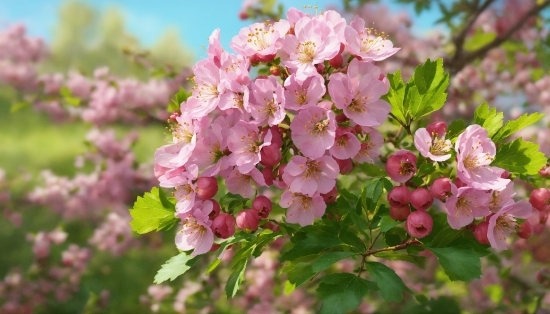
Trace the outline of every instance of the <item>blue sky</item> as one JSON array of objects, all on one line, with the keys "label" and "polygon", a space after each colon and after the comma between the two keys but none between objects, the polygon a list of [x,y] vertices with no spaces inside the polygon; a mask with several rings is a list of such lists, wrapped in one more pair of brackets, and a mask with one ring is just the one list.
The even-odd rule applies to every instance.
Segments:
[{"label": "blue sky", "polygon": [[[114,6],[120,9],[125,17],[128,30],[140,39],[145,46],[154,43],[156,38],[162,34],[170,27],[177,29],[183,41],[195,54],[199,58],[203,57],[203,52],[201,46],[206,46],[208,37],[215,28],[221,28],[221,40],[225,47],[234,35],[243,27],[249,24],[249,21],[242,21],[237,17],[242,5],[242,0],[98,0],[85,0],[90,4],[100,10]],[[53,27],[57,16],[57,9],[64,0],[0,0],[0,29],[16,22],[22,22],[27,25],[30,34],[42,37],[47,40],[51,39]],[[421,32],[431,27],[435,18],[434,14],[427,13],[419,18],[415,18],[412,7],[399,5],[392,1],[386,1],[391,9],[397,11],[407,11],[415,20],[416,32]],[[291,6],[301,7],[305,5],[315,4],[323,8],[328,6],[342,3],[338,0],[278,0],[287,8]]]}]

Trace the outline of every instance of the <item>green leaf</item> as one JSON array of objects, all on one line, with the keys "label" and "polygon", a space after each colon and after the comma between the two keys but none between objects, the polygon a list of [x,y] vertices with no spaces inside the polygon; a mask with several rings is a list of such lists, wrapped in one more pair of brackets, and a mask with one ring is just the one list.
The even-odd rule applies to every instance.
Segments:
[{"label": "green leaf", "polygon": [[393,302],[401,302],[403,298],[403,291],[410,291],[403,282],[401,278],[396,274],[394,270],[381,263],[375,262],[367,262],[365,265],[367,269],[375,281],[380,290],[381,295],[385,300]]},{"label": "green leaf", "polygon": [[32,104],[30,102],[26,101],[21,101],[13,103],[10,109],[10,113],[18,112],[19,111],[28,108],[30,108]]},{"label": "green leaf", "polygon": [[285,284],[284,292],[288,295],[298,287],[304,283],[308,281],[318,273],[318,272],[312,270],[312,267],[310,263],[298,262],[299,263],[290,262],[286,266],[282,268],[281,273],[287,273],[287,281]]},{"label": "green leaf", "polygon": [[336,247],[343,244],[341,240],[335,237],[331,237],[319,236],[311,234],[307,234],[306,239],[295,243],[294,247],[288,251],[283,254],[280,258],[281,262],[293,260],[301,257],[309,255],[318,254],[327,249],[331,248]]},{"label": "green leaf", "polygon": [[426,258],[422,256],[401,253],[395,252],[391,252],[387,251],[389,252],[381,252],[374,254],[374,256],[385,259],[390,260],[396,260],[405,261],[416,265],[421,268],[423,267]]},{"label": "green leaf", "polygon": [[462,119],[459,119],[455,120],[449,125],[446,136],[449,139],[453,139],[455,138],[466,129],[466,125]]},{"label": "green leaf", "polygon": [[432,215],[433,222],[432,231],[429,235],[425,237],[420,240],[424,245],[432,247],[445,247],[447,246],[456,239],[464,235],[464,229],[460,230],[456,230],[451,228],[448,223],[446,214],[441,213]]},{"label": "green leaf", "polygon": [[325,276],[321,280],[321,282],[316,291],[317,291],[319,299],[323,302],[320,312],[322,314],[344,314],[357,308],[368,291],[373,289],[374,283],[368,281],[350,273],[339,273]]},{"label": "green leaf", "polygon": [[474,113],[474,123],[480,125],[488,131],[488,136],[491,137],[499,131],[503,124],[503,112],[497,112],[496,108],[490,109],[487,103],[485,101],[483,104],[477,107]]},{"label": "green leaf", "polygon": [[497,148],[496,156],[491,165],[503,168],[513,173],[531,175],[537,174],[540,169],[546,165],[547,160],[544,154],[539,151],[539,147],[537,144],[523,140],[520,138],[508,143],[499,145]]},{"label": "green leaf", "polygon": [[524,128],[535,123],[541,119],[545,115],[541,113],[534,113],[530,114],[526,113],[514,120],[507,121],[505,125],[492,137],[493,141],[497,142]]},{"label": "green leaf", "polygon": [[464,43],[464,50],[469,51],[474,51],[479,49],[483,47],[494,40],[497,36],[497,34],[493,32],[483,32],[479,27],[474,34]]},{"label": "green leaf", "polygon": [[133,219],[130,223],[133,230],[139,234],[143,234],[155,230],[169,229],[177,223],[179,219],[174,216],[175,210],[175,205],[168,200],[163,190],[155,187],[149,192],[145,193],[143,197],[138,197],[132,209],[130,209],[130,213]]},{"label": "green leaf", "polygon": [[367,175],[371,177],[384,177],[387,175],[385,171],[381,168],[376,165],[368,163],[364,162],[366,163],[360,163],[359,166],[363,172]]},{"label": "green leaf", "polygon": [[459,244],[461,245],[437,248],[431,247],[426,248],[433,253],[438,259],[445,272],[451,281],[455,281],[458,280],[468,282],[475,278],[480,278],[481,272],[481,266],[480,257],[488,254],[488,250],[476,247],[472,244]]},{"label": "green leaf", "polygon": [[190,95],[191,97],[191,93],[187,93],[181,86],[179,90],[176,94],[175,94],[167,108],[168,112],[172,113],[180,109],[180,107],[181,103],[187,100]]},{"label": "green leaf", "polygon": [[202,256],[192,256],[183,252],[171,258],[164,264],[162,266],[155,276],[154,281],[155,284],[159,284],[168,280],[172,281],[179,276],[183,274],[192,267]]},{"label": "green leaf", "polygon": [[395,220],[388,215],[382,215],[380,219],[380,231],[382,232],[386,232],[391,229],[401,224],[401,222]]},{"label": "green leaf", "polygon": [[398,119],[405,123],[407,122],[406,118],[408,115],[408,110],[404,109],[405,89],[405,84],[401,76],[400,70],[398,70],[393,74],[388,74],[387,78],[390,84],[389,92],[383,97],[391,106],[391,113]]},{"label": "green leaf", "polygon": [[357,255],[357,253],[353,252],[327,252],[329,253],[322,254],[316,261],[311,264],[311,267],[314,272],[320,272],[325,270],[331,266],[335,263],[341,260],[352,256]]},{"label": "green leaf", "polygon": [[345,227],[341,229],[340,229],[340,230],[338,234],[338,238],[342,240],[345,244],[347,244],[351,246],[359,252],[364,252],[366,251],[366,247],[364,243],[356,234],[356,233],[347,228]]},{"label": "green leaf", "polygon": [[424,64],[417,67],[412,79],[407,84],[407,93],[405,102],[410,104],[409,110],[412,118],[417,119],[422,117],[441,108],[446,100],[447,96],[446,90],[449,84],[449,76],[444,70],[443,63],[443,59],[440,58],[434,61],[428,59]]}]

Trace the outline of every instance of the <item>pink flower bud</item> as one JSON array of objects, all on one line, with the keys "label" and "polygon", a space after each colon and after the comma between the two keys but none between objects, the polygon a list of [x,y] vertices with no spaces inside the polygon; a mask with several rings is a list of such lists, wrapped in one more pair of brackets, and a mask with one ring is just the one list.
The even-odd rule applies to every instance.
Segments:
[{"label": "pink flower bud", "polygon": [[438,137],[444,137],[446,133],[447,129],[447,126],[445,122],[434,122],[427,126],[426,129],[430,135],[434,135]]},{"label": "pink flower bud", "polygon": [[316,69],[319,74],[323,75],[323,72],[325,68],[323,63],[319,63],[315,65]]},{"label": "pink flower bud", "polygon": [[349,119],[345,114],[341,113],[341,114],[336,115],[335,119],[337,123],[342,123],[348,121]]},{"label": "pink flower bud", "polygon": [[542,177],[546,177],[550,176],[550,167],[548,164],[542,168],[539,172],[539,175],[544,176]]},{"label": "pink flower bud", "polygon": [[268,55],[258,55],[258,59],[262,62],[270,62],[274,60],[276,55],[275,54],[272,54]]},{"label": "pink flower bud", "polygon": [[434,202],[434,198],[429,190],[425,188],[418,188],[413,191],[412,191],[410,199],[411,203],[411,204],[415,209],[424,211],[430,208]]},{"label": "pink flower bud", "polygon": [[351,158],[342,160],[340,159],[334,158],[340,169],[340,174],[344,175],[349,173],[353,170],[354,166],[352,161]]},{"label": "pink flower bud", "polygon": [[417,159],[415,155],[411,152],[407,150],[401,150],[396,152],[389,156],[386,165],[386,171],[392,180],[399,182],[405,182],[409,180],[415,173],[417,169],[416,164]]},{"label": "pink flower bud", "polygon": [[345,45],[342,43],[340,43],[340,47],[339,54],[343,54],[342,53],[345,49]]},{"label": "pink flower bud", "polygon": [[210,199],[217,193],[218,189],[218,184],[215,177],[201,177],[197,179],[196,184],[196,195],[203,200]]},{"label": "pink flower bud", "polygon": [[390,206],[389,213],[390,217],[395,220],[399,221],[403,221],[407,219],[411,213],[411,211],[409,205],[400,205],[398,206]]},{"label": "pink flower bud", "polygon": [[488,231],[489,223],[486,221],[481,221],[476,227],[474,231],[474,235],[477,241],[482,244],[488,244],[490,243],[488,237]]},{"label": "pink flower bud", "polygon": [[532,232],[531,223],[530,225],[529,221],[525,221],[524,223],[519,226],[519,229],[517,233],[520,238],[527,239],[531,236]]},{"label": "pink flower bud", "polygon": [[237,214],[236,219],[236,223],[238,228],[248,233],[254,232],[258,229],[259,217],[258,212],[252,209],[245,209]]},{"label": "pink flower bud", "polygon": [[419,210],[411,213],[407,218],[406,225],[406,231],[412,236],[416,238],[422,238],[430,234],[432,230],[433,225],[433,221],[431,216],[427,212]]},{"label": "pink flower bud", "polygon": [[454,183],[457,188],[464,187],[465,187],[468,185],[463,182],[462,182],[458,177],[454,179]]},{"label": "pink flower bud", "polygon": [[343,63],[343,57],[340,53],[330,60],[329,61],[329,65],[337,69],[341,67]]},{"label": "pink flower bud", "polygon": [[213,208],[209,215],[209,219],[212,220],[213,220],[220,214],[221,210],[221,208],[219,204],[216,200],[210,199],[211,200],[206,200],[212,202],[213,206]]},{"label": "pink flower bud", "polygon": [[235,232],[235,218],[231,215],[226,213],[222,213],[217,216],[213,221],[211,227],[214,234],[219,238],[225,239],[231,237]]},{"label": "pink flower bud", "polygon": [[394,187],[388,194],[387,197],[388,203],[389,201],[390,206],[395,206],[399,207],[400,206],[407,205],[410,201],[410,194],[411,196],[409,189],[405,186],[403,185],[402,185]]},{"label": "pink flower bud", "polygon": [[275,76],[279,76],[281,73],[279,66],[275,65],[274,65],[270,67],[270,73]]},{"label": "pink flower bud", "polygon": [[442,201],[446,199],[451,196],[451,181],[449,178],[443,177],[441,178],[437,178],[432,184],[430,188],[432,196]]},{"label": "pink flower bud", "polygon": [[280,229],[279,225],[273,222],[269,221],[262,225],[262,228],[272,230],[274,232],[276,232],[280,230]]},{"label": "pink flower bud", "polygon": [[501,178],[508,179],[512,178],[511,177],[511,173],[509,171],[505,170],[501,175]]},{"label": "pink flower bud", "polygon": [[214,252],[218,250],[221,246],[220,244],[214,243],[213,244],[210,250],[208,251],[210,252]]},{"label": "pink flower bud", "polygon": [[282,154],[279,146],[275,145],[270,145],[262,148],[260,154],[261,156],[260,163],[265,166],[270,167],[277,165],[281,160],[282,156]]},{"label": "pink flower bud", "polygon": [[267,186],[271,186],[273,183],[273,181],[275,178],[273,174],[273,168],[271,167],[264,167],[261,171]]},{"label": "pink flower bud", "polygon": [[529,201],[534,208],[540,211],[549,211],[550,209],[550,190],[545,188],[540,188],[532,191],[530,195]]},{"label": "pink flower bud", "polygon": [[239,19],[244,20],[248,19],[249,17],[248,13],[247,12],[243,10],[244,11],[240,11],[239,14]]},{"label": "pink flower bud", "polygon": [[332,190],[325,194],[321,194],[321,196],[326,204],[330,204],[335,203],[338,195],[338,191],[336,186],[334,186],[334,187]]},{"label": "pink flower bud", "polygon": [[270,199],[265,196],[261,195],[255,198],[252,203],[252,209],[256,210],[260,219],[264,219],[268,217],[272,209],[272,203]]}]

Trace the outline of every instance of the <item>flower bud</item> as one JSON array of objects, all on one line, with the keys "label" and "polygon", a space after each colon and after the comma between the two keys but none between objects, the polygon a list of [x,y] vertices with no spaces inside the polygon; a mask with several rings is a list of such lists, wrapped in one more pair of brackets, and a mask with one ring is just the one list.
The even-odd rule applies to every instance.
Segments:
[{"label": "flower bud", "polygon": [[415,209],[424,211],[430,208],[434,202],[434,198],[429,190],[425,188],[418,188],[413,191],[412,192],[410,198],[411,204]]},{"label": "flower bud", "polygon": [[474,231],[474,235],[477,241],[482,244],[489,244],[488,233],[488,229],[489,223],[486,221],[482,221],[476,226]]},{"label": "flower bud", "polygon": [[239,19],[244,20],[248,19],[249,17],[248,13],[247,12],[243,10],[244,11],[240,11],[239,14]]},{"label": "flower bud", "polygon": [[286,169],[287,164],[281,164],[280,166],[279,164],[278,173],[279,178],[282,178],[282,176],[284,173],[285,167]]},{"label": "flower bud", "polygon": [[550,190],[545,188],[540,188],[532,191],[530,195],[529,201],[533,207],[539,211],[546,211],[550,210]]},{"label": "flower bud", "polygon": [[354,166],[352,161],[351,158],[345,159],[340,159],[334,158],[334,159],[338,165],[340,170],[340,174],[344,175],[349,173],[353,170]]},{"label": "flower bud", "polygon": [[511,177],[511,173],[509,171],[505,170],[504,171],[501,175],[501,178],[508,179],[512,178]]},{"label": "flower bud", "polygon": [[437,137],[444,137],[446,133],[447,129],[447,126],[445,122],[434,122],[427,126],[426,129],[430,135],[434,135]]},{"label": "flower bud", "polygon": [[398,207],[400,206],[407,205],[410,201],[410,195],[411,195],[409,190],[406,186],[402,185],[398,186],[396,186],[388,193],[387,197],[388,203],[389,201],[390,206],[394,206]]},{"label": "flower bud", "polygon": [[264,146],[261,150],[260,155],[261,156],[260,161],[261,164],[267,167],[271,167],[276,165],[281,161],[282,155],[281,151],[279,146],[273,144],[268,146]]},{"label": "flower bud", "polygon": [[272,209],[272,203],[270,199],[265,196],[261,195],[255,198],[252,203],[252,209],[256,210],[260,219],[264,219],[268,217]]},{"label": "flower bud", "polygon": [[334,186],[334,187],[331,191],[327,192],[329,193],[321,194],[321,196],[326,204],[330,204],[335,203],[338,195],[338,191],[336,186]]},{"label": "flower bud", "polygon": [[236,223],[238,228],[248,233],[255,232],[258,228],[259,221],[259,217],[258,212],[252,209],[245,209],[237,214],[236,219]]},{"label": "flower bud", "polygon": [[275,76],[279,76],[281,73],[279,66],[275,65],[274,65],[270,67],[270,73]]},{"label": "flower bud", "polygon": [[341,113],[341,114],[336,115],[335,119],[337,123],[342,123],[348,121],[349,119],[345,114]]},{"label": "flower bud", "polygon": [[329,61],[329,65],[337,69],[341,67],[343,63],[343,57],[341,54],[337,54],[335,57],[330,60]]},{"label": "flower bud", "polygon": [[222,213],[215,218],[212,223],[211,228],[214,234],[219,238],[225,239],[231,237],[235,232],[235,218],[231,215],[226,213]]},{"label": "flower bud", "polygon": [[467,187],[467,184],[466,184],[457,177],[454,179],[454,183],[457,188],[463,187]]},{"label": "flower bud", "polygon": [[395,220],[399,221],[403,221],[407,219],[411,213],[411,211],[409,205],[401,205],[399,206],[390,206],[389,213],[390,217]]},{"label": "flower bud", "polygon": [[261,171],[262,174],[264,178],[265,182],[267,186],[271,186],[273,183],[273,181],[275,178],[273,174],[273,168],[271,167],[264,167]]},{"label": "flower bud", "polygon": [[391,179],[397,182],[405,182],[412,178],[416,171],[417,170],[416,165],[417,158],[413,153],[407,150],[401,150],[396,152],[389,156],[385,167],[387,172]]},{"label": "flower bud", "polygon": [[446,199],[451,196],[451,181],[449,178],[443,177],[441,178],[437,178],[432,184],[430,188],[430,189],[432,196],[442,201]]},{"label": "flower bud", "polygon": [[323,63],[319,63],[315,65],[316,69],[319,74],[323,75],[323,72],[325,68]]},{"label": "flower bud", "polygon": [[218,189],[218,184],[215,177],[201,177],[197,179],[196,184],[196,189],[195,191],[197,196],[203,200],[210,199],[217,193]]},{"label": "flower bud", "polygon": [[213,208],[209,215],[209,219],[212,220],[213,220],[220,214],[221,210],[221,208],[219,204],[216,200],[211,199],[207,201],[209,201],[212,202],[213,206]]},{"label": "flower bud", "polygon": [[517,233],[520,238],[527,239],[531,236],[532,232],[531,223],[530,225],[529,221],[525,221],[524,223],[519,226],[519,229]]},{"label": "flower bud", "polygon": [[406,225],[406,231],[412,236],[416,238],[422,238],[430,234],[432,230],[433,225],[433,221],[431,216],[427,212],[419,210],[411,213],[407,218]]},{"label": "flower bud", "polygon": [[210,250],[208,251],[210,252],[214,252],[218,250],[221,246],[220,244],[214,243],[213,244]]}]

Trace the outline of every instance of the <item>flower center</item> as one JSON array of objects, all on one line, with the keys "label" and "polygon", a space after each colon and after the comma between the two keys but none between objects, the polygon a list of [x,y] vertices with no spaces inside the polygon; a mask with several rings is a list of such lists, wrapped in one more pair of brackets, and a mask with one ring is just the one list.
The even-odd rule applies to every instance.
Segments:
[{"label": "flower center", "polygon": [[298,59],[301,63],[312,63],[315,57],[316,44],[312,41],[308,41],[304,43],[300,43],[297,48],[299,56]]},{"label": "flower center", "polygon": [[248,36],[247,42],[255,47],[259,51],[261,51],[269,47],[270,47],[270,38],[272,33],[274,33],[274,29],[270,25],[266,25],[265,28],[256,27],[253,32],[249,33]]},{"label": "flower center", "polygon": [[351,102],[349,106],[347,108],[348,111],[355,113],[362,113],[366,111],[366,109],[364,105],[368,97],[365,97],[361,98],[354,98]]},{"label": "flower center", "polygon": [[306,169],[304,173],[304,177],[306,178],[310,178],[312,177],[316,179],[318,178],[319,174],[321,171],[319,165],[320,167],[320,162],[319,162],[311,160],[307,162],[306,163]]},{"label": "flower center", "polygon": [[449,153],[452,147],[450,143],[444,140],[446,139],[442,139],[435,137],[432,145],[430,148],[430,153],[436,156],[440,156],[445,155]]}]

